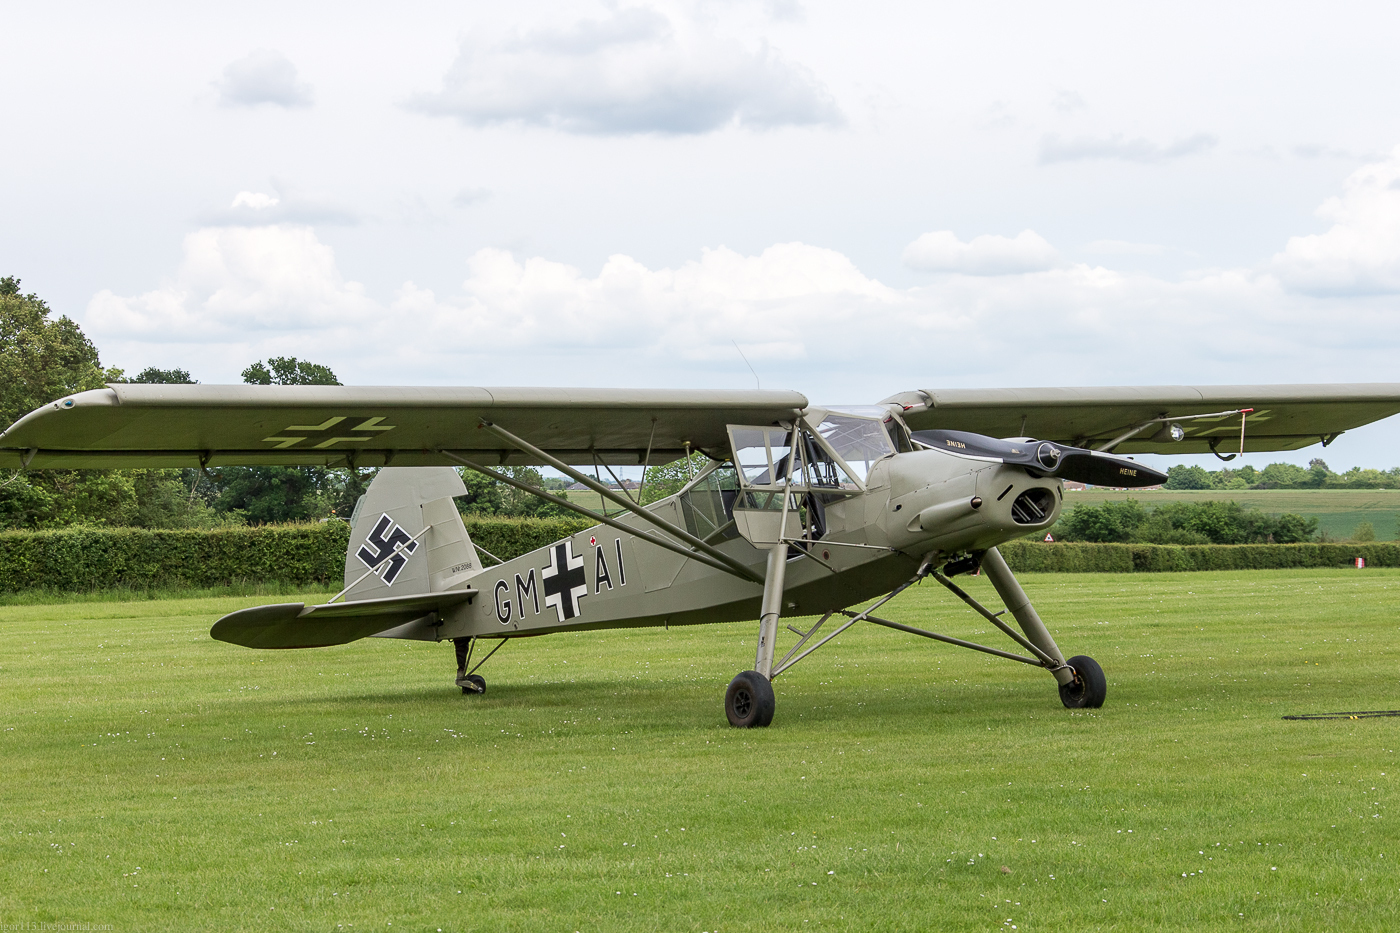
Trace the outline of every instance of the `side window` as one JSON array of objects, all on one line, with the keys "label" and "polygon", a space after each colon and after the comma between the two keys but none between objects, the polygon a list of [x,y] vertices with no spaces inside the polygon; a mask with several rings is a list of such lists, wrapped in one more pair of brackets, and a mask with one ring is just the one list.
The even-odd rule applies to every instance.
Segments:
[{"label": "side window", "polygon": [[[678,497],[688,532],[701,538],[706,539],[730,524],[739,486],[737,474],[733,464],[725,463],[704,475]],[[738,533],[731,527],[722,535],[725,539],[735,537]]]}]

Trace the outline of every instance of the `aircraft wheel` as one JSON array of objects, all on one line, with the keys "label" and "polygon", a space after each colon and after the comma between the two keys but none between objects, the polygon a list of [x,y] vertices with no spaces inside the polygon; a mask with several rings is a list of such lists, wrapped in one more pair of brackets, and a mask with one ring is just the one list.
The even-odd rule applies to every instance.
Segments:
[{"label": "aircraft wheel", "polygon": [[467,683],[462,685],[462,690],[463,694],[467,694],[484,695],[486,688],[486,681],[481,675],[471,674],[464,678]]},{"label": "aircraft wheel", "polygon": [[1075,680],[1069,684],[1060,686],[1059,691],[1062,702],[1066,708],[1100,708],[1106,699],[1106,678],[1100,665],[1088,656],[1076,656],[1068,659],[1067,664],[1075,671]]},{"label": "aircraft wheel", "polygon": [[728,686],[725,697],[725,709],[728,720],[732,726],[741,728],[767,727],[771,723],[775,709],[775,696],[770,680],[755,671],[745,671],[736,676]]}]

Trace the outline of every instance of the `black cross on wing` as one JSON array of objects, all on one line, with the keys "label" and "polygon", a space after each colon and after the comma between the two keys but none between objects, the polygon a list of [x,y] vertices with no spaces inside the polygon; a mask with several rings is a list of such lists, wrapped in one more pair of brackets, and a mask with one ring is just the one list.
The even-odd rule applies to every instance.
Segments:
[{"label": "black cross on wing", "polygon": [[341,443],[363,443],[374,439],[382,432],[392,430],[395,426],[383,425],[384,417],[345,416],[334,416],[317,425],[290,425],[277,435],[264,438],[264,442],[276,442],[274,449],[283,449],[295,446],[304,441],[312,441],[304,449],[327,449]]}]

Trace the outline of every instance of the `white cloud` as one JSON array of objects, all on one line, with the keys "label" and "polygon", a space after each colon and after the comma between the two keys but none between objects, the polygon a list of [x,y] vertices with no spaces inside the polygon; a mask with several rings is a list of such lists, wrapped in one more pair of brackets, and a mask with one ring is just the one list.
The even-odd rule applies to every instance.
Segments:
[{"label": "white cloud", "polygon": [[1045,165],[1063,162],[1099,159],[1117,160],[1138,163],[1155,163],[1201,153],[1211,149],[1219,142],[1216,136],[1206,133],[1198,133],[1166,145],[1157,144],[1143,138],[1125,139],[1119,134],[1104,138],[1080,137],[1065,139],[1053,134],[1042,137],[1039,163]]},{"label": "white cloud", "polygon": [[454,117],[471,126],[510,124],[545,127],[572,133],[608,135],[705,133],[734,125],[760,130],[793,125],[839,125],[844,119],[829,91],[806,69],[789,62],[764,42],[751,47],[717,34],[708,20],[681,18],[644,6],[613,9],[608,16],[491,37],[478,33],[465,38],[439,92],[415,96],[409,106],[424,113]]},{"label": "white cloud", "polygon": [[936,231],[923,234],[904,249],[902,259],[906,266],[919,271],[960,273],[972,275],[1004,275],[1047,270],[1061,263],[1059,255],[1049,243],[1031,230],[1025,230],[1013,238],[994,235],[980,235],[965,243],[950,231]]},{"label": "white cloud", "polygon": [[1361,167],[1346,180],[1342,196],[1329,199],[1317,210],[1318,216],[1333,223],[1325,233],[1290,238],[1283,251],[1273,258],[1272,269],[1289,288],[1311,294],[1375,294],[1400,292],[1400,146],[1395,148],[1387,159]]},{"label": "white cloud", "polygon": [[312,102],[312,88],[300,80],[296,66],[282,53],[274,50],[258,49],[226,66],[221,77],[215,84],[218,89],[220,104],[227,107],[255,106],[266,104],[290,108],[311,106]]},{"label": "white cloud", "polygon": [[240,191],[234,198],[229,208],[235,210],[241,208],[245,208],[255,211],[262,211],[276,206],[280,203],[280,199],[260,192]]},{"label": "white cloud", "polygon": [[406,284],[393,306],[394,315],[428,321],[437,341],[455,342],[463,351],[482,346],[573,352],[586,348],[635,350],[693,361],[733,357],[732,340],[740,339],[753,359],[797,359],[809,356],[812,340],[828,342],[821,325],[850,323],[865,313],[885,313],[906,303],[903,294],[865,276],[841,253],[797,243],[773,245],[757,256],[745,256],[723,247],[704,251],[701,257],[671,269],[651,270],[628,256],[611,256],[595,278],[575,268],[537,257],[521,262],[502,250],[483,250],[471,257],[460,297],[442,302],[431,292]]},{"label": "white cloud", "polygon": [[325,225],[356,225],[361,218],[358,212],[318,198],[304,196],[282,190],[274,179],[275,195],[252,191],[239,191],[227,209],[211,212],[203,217],[204,222],[211,225],[252,226],[265,226],[275,224]]},{"label": "white cloud", "polygon": [[[749,378],[735,340],[769,386],[786,385],[856,401],[903,388],[984,380],[1054,384],[1142,382],[1142,347],[1182,380],[1239,382],[1241,361],[1267,360],[1270,366],[1317,359],[1320,354],[1390,353],[1400,342],[1400,324],[1366,304],[1352,308],[1359,328],[1312,335],[1319,299],[1287,294],[1272,276],[1239,270],[1177,282],[1079,264],[1008,276],[948,275],[925,287],[892,288],[864,274],[842,253],[799,243],[777,244],[753,256],[718,247],[674,268],[652,269],[625,255],[612,256],[595,275],[542,257],[518,258],[502,250],[482,249],[469,258],[460,290],[445,297],[409,282],[386,303],[341,275],[332,253],[308,227],[209,228],[187,237],[184,261],[171,283],[130,299],[103,291],[92,300],[84,323],[112,361],[144,365],[174,359],[208,382],[269,354],[291,354],[325,363],[351,383],[747,385]],[[1034,373],[1017,367],[1034,359]]]},{"label": "white cloud", "polygon": [[[1031,230],[1014,237],[982,236],[963,242],[947,230],[923,235],[904,251],[908,265],[951,273],[914,288],[892,288],[866,274],[841,252],[801,243],[779,243],[751,256],[719,246],[672,268],[652,268],[626,255],[612,255],[595,274],[552,260],[483,248],[466,259],[461,286],[448,295],[408,282],[383,301],[341,274],[332,251],[309,227],[289,224],[208,228],[186,237],[183,262],[169,283],[129,298],[104,291],[93,297],[83,324],[112,362],[127,366],[180,364],[205,381],[234,377],[248,362],[274,353],[325,362],[350,383],[423,384],[750,385],[748,369],[733,344],[737,341],[767,386],[796,386],[823,400],[866,401],[903,388],[966,384],[1113,384],[1274,382],[1283,371],[1291,382],[1389,379],[1400,336],[1393,298],[1367,293],[1400,289],[1400,152],[1390,160],[1356,172],[1342,197],[1323,206],[1335,227],[1319,236],[1293,238],[1271,264],[1170,279],[1066,261]],[[245,209],[277,210],[270,196],[244,191]],[[1346,320],[1346,326],[1318,327],[1323,320]]]},{"label": "white cloud", "polygon": [[86,324],[95,335],[127,341],[206,343],[240,342],[253,335],[358,325],[372,318],[378,309],[357,283],[342,280],[331,248],[320,242],[309,226],[278,225],[258,227],[205,228],[185,237],[182,264],[171,282],[138,296],[122,297],[105,290],[97,294],[88,305]]}]

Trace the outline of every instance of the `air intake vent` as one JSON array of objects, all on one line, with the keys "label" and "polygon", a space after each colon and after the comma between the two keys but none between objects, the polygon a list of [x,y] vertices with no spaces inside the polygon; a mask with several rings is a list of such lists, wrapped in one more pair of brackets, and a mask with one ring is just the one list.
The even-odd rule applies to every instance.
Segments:
[{"label": "air intake vent", "polygon": [[1047,520],[1054,508],[1054,493],[1044,488],[1031,488],[1020,494],[1013,502],[1011,509],[1013,519],[1017,524],[1026,525],[1042,524]]}]

